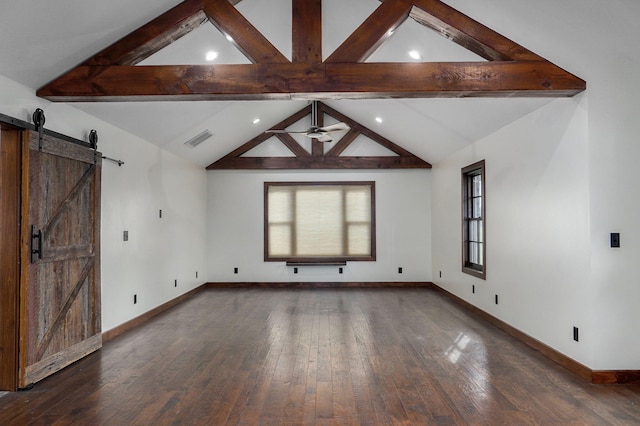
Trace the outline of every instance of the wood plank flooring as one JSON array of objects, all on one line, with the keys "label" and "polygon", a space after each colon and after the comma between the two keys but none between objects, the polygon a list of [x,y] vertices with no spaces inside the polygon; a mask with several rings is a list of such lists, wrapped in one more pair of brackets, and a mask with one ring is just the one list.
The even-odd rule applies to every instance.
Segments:
[{"label": "wood plank flooring", "polygon": [[623,425],[640,424],[640,385],[595,385],[585,382],[489,324],[478,319],[433,289],[259,289],[208,289],[142,325],[105,344],[101,350],[35,385],[32,390],[4,395],[0,399],[0,425],[300,425],[445,425],[449,424],[506,425]]}]

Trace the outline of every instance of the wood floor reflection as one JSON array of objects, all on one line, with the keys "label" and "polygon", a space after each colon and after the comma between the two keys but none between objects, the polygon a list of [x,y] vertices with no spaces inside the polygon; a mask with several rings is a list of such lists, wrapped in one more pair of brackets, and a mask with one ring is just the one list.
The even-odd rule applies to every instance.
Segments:
[{"label": "wood floor reflection", "polygon": [[316,425],[543,424],[564,424],[623,425],[640,423],[640,385],[591,385],[490,325],[470,314],[435,290],[424,289],[209,289],[111,341],[98,352],[39,383],[30,391],[7,394],[0,398],[0,425],[165,425],[174,424],[197,425]]}]

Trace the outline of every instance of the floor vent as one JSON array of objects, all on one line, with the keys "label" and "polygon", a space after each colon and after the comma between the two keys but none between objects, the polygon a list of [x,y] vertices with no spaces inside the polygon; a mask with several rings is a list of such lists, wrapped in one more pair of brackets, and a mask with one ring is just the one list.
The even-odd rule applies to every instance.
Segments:
[{"label": "floor vent", "polygon": [[209,130],[208,129],[195,136],[188,141],[184,143],[186,145],[190,147],[195,147],[203,142],[212,136],[213,136],[213,133]]}]

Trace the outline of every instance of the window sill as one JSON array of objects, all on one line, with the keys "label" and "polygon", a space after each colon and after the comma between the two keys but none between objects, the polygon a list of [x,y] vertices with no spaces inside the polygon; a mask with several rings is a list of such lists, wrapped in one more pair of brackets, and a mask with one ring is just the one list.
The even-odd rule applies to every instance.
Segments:
[{"label": "window sill", "polygon": [[466,267],[462,267],[462,272],[483,280],[486,280],[486,271],[484,270],[477,270],[472,268]]}]

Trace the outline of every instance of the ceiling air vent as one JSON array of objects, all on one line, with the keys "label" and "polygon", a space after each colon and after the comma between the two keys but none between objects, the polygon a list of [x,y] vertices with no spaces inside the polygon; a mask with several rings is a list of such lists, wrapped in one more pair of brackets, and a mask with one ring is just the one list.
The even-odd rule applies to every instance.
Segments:
[{"label": "ceiling air vent", "polygon": [[195,147],[203,142],[212,136],[213,136],[213,133],[209,130],[208,129],[195,136],[188,141],[184,143],[186,145],[190,147]]}]

